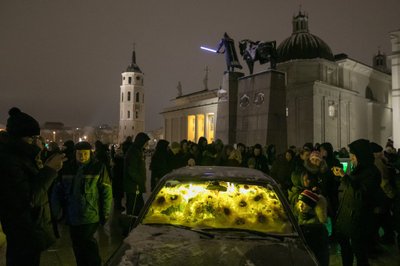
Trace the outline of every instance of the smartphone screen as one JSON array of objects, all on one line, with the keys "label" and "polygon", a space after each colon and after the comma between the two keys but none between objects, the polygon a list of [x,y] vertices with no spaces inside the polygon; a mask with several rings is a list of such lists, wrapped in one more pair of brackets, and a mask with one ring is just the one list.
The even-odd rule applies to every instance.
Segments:
[{"label": "smartphone screen", "polygon": [[347,173],[347,170],[349,162],[340,162],[341,166],[342,165],[344,173]]}]

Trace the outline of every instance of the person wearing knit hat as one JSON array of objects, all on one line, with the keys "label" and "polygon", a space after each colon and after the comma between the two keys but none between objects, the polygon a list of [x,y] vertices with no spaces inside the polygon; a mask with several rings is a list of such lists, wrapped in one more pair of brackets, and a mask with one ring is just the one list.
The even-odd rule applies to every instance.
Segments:
[{"label": "person wearing knit hat", "polygon": [[299,196],[299,201],[301,201],[306,204],[312,208],[313,208],[316,206],[319,199],[319,198],[318,194],[315,193],[310,190],[304,190]]},{"label": "person wearing knit hat", "polygon": [[299,211],[298,216],[298,222],[302,227],[307,243],[315,255],[320,265],[329,265],[329,241],[327,228],[324,226],[327,221],[327,201],[323,196],[306,189],[299,195],[298,200],[299,198],[298,207]]},{"label": "person wearing knit hat", "polygon": [[15,137],[28,137],[40,135],[40,127],[38,122],[34,118],[27,114],[22,112],[19,108],[14,107],[9,110],[9,117],[7,121],[6,130],[10,136]]},{"label": "person wearing knit hat", "polygon": [[63,212],[66,224],[69,226],[69,232],[77,265],[100,265],[102,264],[97,241],[94,236],[100,224],[104,225],[107,221],[110,215],[112,203],[112,191],[109,170],[104,162],[95,158],[92,154],[92,147],[89,142],[83,141],[75,144],[75,158],[66,164],[61,173],[60,179],[55,184],[52,193],[52,211],[54,217],[60,217]]},{"label": "person wearing knit hat", "polygon": [[7,121],[6,131],[0,144],[0,214],[2,226],[7,239],[6,265],[40,265],[40,258],[41,252],[47,249],[55,240],[54,232],[52,226],[47,192],[57,176],[57,172],[63,167],[64,154],[57,153],[50,157],[43,163],[38,164],[37,159],[41,150],[35,137],[40,134],[39,123],[31,116],[23,112],[18,108],[14,107],[9,110],[9,117]]}]

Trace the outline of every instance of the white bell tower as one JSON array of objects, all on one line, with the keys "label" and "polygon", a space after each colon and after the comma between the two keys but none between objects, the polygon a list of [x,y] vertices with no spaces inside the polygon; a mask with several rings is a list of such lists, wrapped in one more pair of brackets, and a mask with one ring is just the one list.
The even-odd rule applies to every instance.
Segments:
[{"label": "white bell tower", "polygon": [[145,113],[144,80],[144,74],[136,63],[136,59],[135,46],[132,53],[132,62],[122,74],[122,84],[120,87],[120,112],[119,135],[118,142],[122,143],[128,136],[135,137],[137,133],[144,132],[145,126]]}]

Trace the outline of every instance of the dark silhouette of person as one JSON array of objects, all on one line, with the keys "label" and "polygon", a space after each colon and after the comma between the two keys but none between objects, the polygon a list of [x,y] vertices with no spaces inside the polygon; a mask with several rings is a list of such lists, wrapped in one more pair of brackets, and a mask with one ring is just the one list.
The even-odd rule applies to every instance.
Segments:
[{"label": "dark silhouette of person", "polygon": [[220,42],[217,49],[217,53],[224,53],[225,55],[226,62],[227,66],[227,71],[230,72],[234,72],[234,68],[242,69],[242,67],[239,62],[234,43],[234,40],[228,36],[229,35],[225,32],[223,37]]},{"label": "dark silhouette of person", "polygon": [[57,153],[49,157],[43,164],[40,160],[41,143],[37,141],[40,133],[39,123],[34,118],[14,107],[10,109],[6,128],[7,132],[1,133],[0,146],[0,219],[7,240],[6,265],[28,265],[39,266],[41,253],[49,247],[55,240],[52,225],[47,191],[57,177],[57,173],[62,167],[65,154]]},{"label": "dark silhouette of person", "polygon": [[133,215],[137,216],[144,205],[143,195],[146,191],[145,183],[146,181],[146,168],[144,154],[144,150],[145,146],[150,138],[149,138],[147,134],[141,132],[137,134],[133,143],[129,148],[125,156],[124,165],[123,178],[123,182],[124,190],[126,194],[126,213],[129,215]]}]

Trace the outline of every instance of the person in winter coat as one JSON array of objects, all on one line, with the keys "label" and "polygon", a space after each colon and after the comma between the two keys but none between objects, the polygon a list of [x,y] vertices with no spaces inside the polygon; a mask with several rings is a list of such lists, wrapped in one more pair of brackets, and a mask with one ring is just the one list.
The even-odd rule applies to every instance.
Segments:
[{"label": "person in winter coat", "polygon": [[284,156],[280,156],[276,159],[272,165],[271,170],[271,177],[273,177],[280,185],[282,189],[282,190],[285,194],[287,197],[287,192],[292,186],[291,178],[291,174],[294,169],[294,158],[295,154],[292,150],[288,149],[285,153]]},{"label": "person in winter coat", "polygon": [[251,157],[255,159],[256,163],[255,165],[255,169],[259,170],[267,174],[269,174],[269,171],[268,160],[262,153],[262,147],[260,144],[256,144],[254,147]]},{"label": "person in winter coat", "polygon": [[393,226],[393,218],[391,212],[393,202],[394,194],[393,178],[394,176],[395,170],[387,164],[387,161],[383,154],[383,147],[376,143],[370,142],[370,148],[374,155],[374,163],[380,172],[381,176],[379,195],[379,201],[374,211],[374,227],[373,238],[371,242],[375,242],[376,247],[379,240],[379,228],[383,229],[384,233],[382,237],[382,242],[388,244],[395,244],[395,236]]},{"label": "person in winter coat", "polygon": [[304,169],[303,169],[299,171],[293,171],[291,175],[291,179],[293,186],[288,191],[288,199],[291,207],[295,214],[296,215],[297,208],[296,207],[298,200],[299,195],[305,190],[307,189],[315,192],[317,190],[316,188],[317,180],[315,180],[313,175],[312,175]]},{"label": "person in winter coat", "polygon": [[307,147],[303,147],[300,151],[299,154],[296,155],[294,159],[294,171],[302,171],[304,168],[304,162],[308,160],[311,153],[311,149],[310,151]]},{"label": "person in winter coat", "polygon": [[146,191],[145,182],[146,184],[146,168],[144,154],[144,149],[147,143],[150,139],[147,134],[141,132],[137,134],[133,143],[129,148],[126,154],[124,162],[124,175],[123,182],[124,190],[126,194],[126,213],[129,215],[133,215],[137,216],[144,205],[143,193],[147,192]]},{"label": "person in winter coat", "polygon": [[60,217],[62,212],[68,226],[76,262],[78,266],[91,265],[102,265],[97,242],[94,236],[99,224],[105,224],[110,214],[112,202],[112,192],[110,180],[106,165],[93,157],[91,150],[91,145],[87,142],[80,142],[75,145],[76,153],[76,160],[66,163],[63,169],[63,174],[60,179],[55,185],[53,189],[51,204],[54,217]]},{"label": "person in winter coat", "polygon": [[172,142],[170,146],[168,160],[169,158],[169,164],[172,170],[180,168],[188,165],[188,163],[191,158],[190,153],[185,153],[181,150],[181,146],[180,144],[176,142]]},{"label": "person in winter coat", "polygon": [[353,166],[353,169],[349,175],[345,174],[342,168],[338,167],[333,167],[333,173],[337,176],[341,176],[341,185],[339,188],[339,203],[336,221],[336,236],[341,249],[342,262],[343,266],[348,266],[353,265],[354,254],[357,261],[357,265],[369,265],[368,258],[368,249],[367,245],[371,235],[371,222],[373,215],[373,211],[376,206],[377,189],[379,189],[380,179],[380,175],[379,171],[374,164],[374,158],[369,145],[369,141],[364,139],[359,139],[349,144],[350,152],[350,159]]},{"label": "person in winter coat", "polygon": [[327,171],[324,173],[325,181],[322,188],[328,202],[328,216],[333,220],[336,215],[339,200],[338,199],[338,190],[340,183],[339,179],[333,174],[332,169],[334,166],[341,167],[339,160],[335,158],[332,144],[328,142],[325,142],[320,145],[319,150],[322,157],[325,161],[327,165]]},{"label": "person in winter coat", "polygon": [[114,200],[114,210],[120,211],[124,211],[125,209],[122,204],[122,200],[124,197],[123,181],[124,159],[124,155],[121,148],[120,148],[116,150],[115,149],[115,153],[112,160],[113,160],[112,169],[112,192]]},{"label": "person in winter coat", "polygon": [[320,265],[325,266],[329,265],[329,243],[328,232],[325,226],[327,219],[327,201],[323,196],[306,189],[299,196],[297,206],[298,212],[297,220],[304,233],[307,243],[315,255]]},{"label": "person in winter coat", "polygon": [[170,160],[169,158],[170,154],[168,148],[169,142],[165,140],[159,140],[156,146],[155,151],[151,159],[150,165],[151,175],[151,191],[153,191],[156,186],[161,178],[166,174],[170,172],[172,169],[171,165],[169,164]]},{"label": "person in winter coat", "polygon": [[40,265],[41,252],[47,249],[55,240],[52,225],[47,193],[63,164],[64,155],[59,153],[53,155],[46,160],[41,169],[35,160],[39,157],[40,149],[37,142],[37,138],[40,133],[40,128],[38,123],[34,118],[14,107],[10,110],[6,128],[7,132],[3,133],[0,143],[0,220],[7,240],[6,261],[7,265],[31,265],[36,266]]}]

